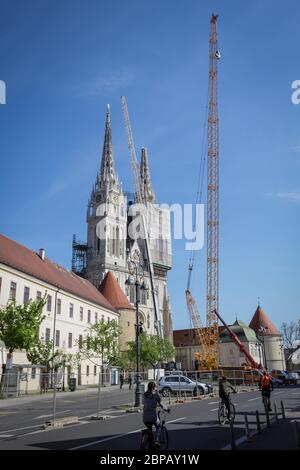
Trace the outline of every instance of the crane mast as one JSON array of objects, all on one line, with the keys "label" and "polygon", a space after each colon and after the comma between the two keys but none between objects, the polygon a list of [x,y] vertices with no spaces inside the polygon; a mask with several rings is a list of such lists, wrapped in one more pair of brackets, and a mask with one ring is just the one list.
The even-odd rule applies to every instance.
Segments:
[{"label": "crane mast", "polygon": [[217,82],[218,78],[217,71],[217,63],[220,58],[220,54],[217,47],[217,21],[218,15],[213,14],[210,23],[209,54],[209,84],[208,91],[209,95],[207,136],[208,140],[207,167],[207,273],[206,296],[206,322],[211,332],[211,339],[210,344],[211,354],[215,367],[218,368],[218,319],[214,311],[219,311],[219,130],[218,107]]}]

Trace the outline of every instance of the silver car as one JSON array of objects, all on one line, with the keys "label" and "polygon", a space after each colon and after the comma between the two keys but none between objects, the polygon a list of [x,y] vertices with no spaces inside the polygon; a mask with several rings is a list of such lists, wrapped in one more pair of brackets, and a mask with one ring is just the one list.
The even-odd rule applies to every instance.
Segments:
[{"label": "silver car", "polygon": [[200,382],[196,382],[192,380],[185,376],[179,375],[169,375],[160,378],[159,383],[159,391],[164,397],[169,396],[173,393],[173,394],[186,393],[190,393],[196,396],[197,394],[197,387],[198,389],[198,394],[201,395],[207,394],[210,392],[210,388],[207,384]]}]

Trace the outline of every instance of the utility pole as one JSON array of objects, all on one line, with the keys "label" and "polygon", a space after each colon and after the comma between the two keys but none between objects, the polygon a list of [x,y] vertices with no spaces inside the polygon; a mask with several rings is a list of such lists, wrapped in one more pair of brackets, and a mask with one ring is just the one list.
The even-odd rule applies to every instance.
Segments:
[{"label": "utility pole", "polygon": [[210,330],[211,357],[214,368],[218,368],[218,319],[214,312],[219,312],[219,130],[218,107],[217,80],[218,82],[217,67],[217,63],[221,56],[217,46],[217,31],[216,27],[217,23],[218,15],[212,14],[210,22],[209,57],[209,95],[208,118],[208,149],[207,172],[207,275],[206,298],[206,318],[207,326]]}]

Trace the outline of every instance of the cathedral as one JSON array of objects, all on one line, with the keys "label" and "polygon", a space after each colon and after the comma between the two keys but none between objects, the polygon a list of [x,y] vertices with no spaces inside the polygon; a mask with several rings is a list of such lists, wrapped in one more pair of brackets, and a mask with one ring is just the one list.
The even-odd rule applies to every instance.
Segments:
[{"label": "cathedral", "polygon": [[172,252],[171,239],[170,212],[168,208],[159,206],[152,187],[147,149],[142,147],[141,155],[139,181],[140,192],[143,197],[143,211],[148,242],[137,234],[142,233],[140,225],[134,230],[134,219],[135,195],[124,192],[116,172],[113,149],[109,106],[107,107],[103,148],[101,162],[91,193],[88,203],[86,218],[87,226],[87,242],[79,242],[74,235],[73,242],[72,271],[89,280],[99,290],[108,272],[112,273],[123,292],[134,310],[136,289],[133,274],[130,268],[132,259],[138,255],[139,279],[146,289],[140,289],[139,315],[143,330],[148,334],[161,334],[173,343],[171,312],[167,284],[167,275],[172,266]]}]

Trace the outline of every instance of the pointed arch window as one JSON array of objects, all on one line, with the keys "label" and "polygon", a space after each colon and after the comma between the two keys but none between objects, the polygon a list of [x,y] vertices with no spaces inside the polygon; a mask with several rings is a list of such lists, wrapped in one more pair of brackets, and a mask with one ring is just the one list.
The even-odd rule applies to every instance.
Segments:
[{"label": "pointed arch window", "polygon": [[120,255],[120,230],[118,225],[116,228],[116,256],[119,257]]}]

